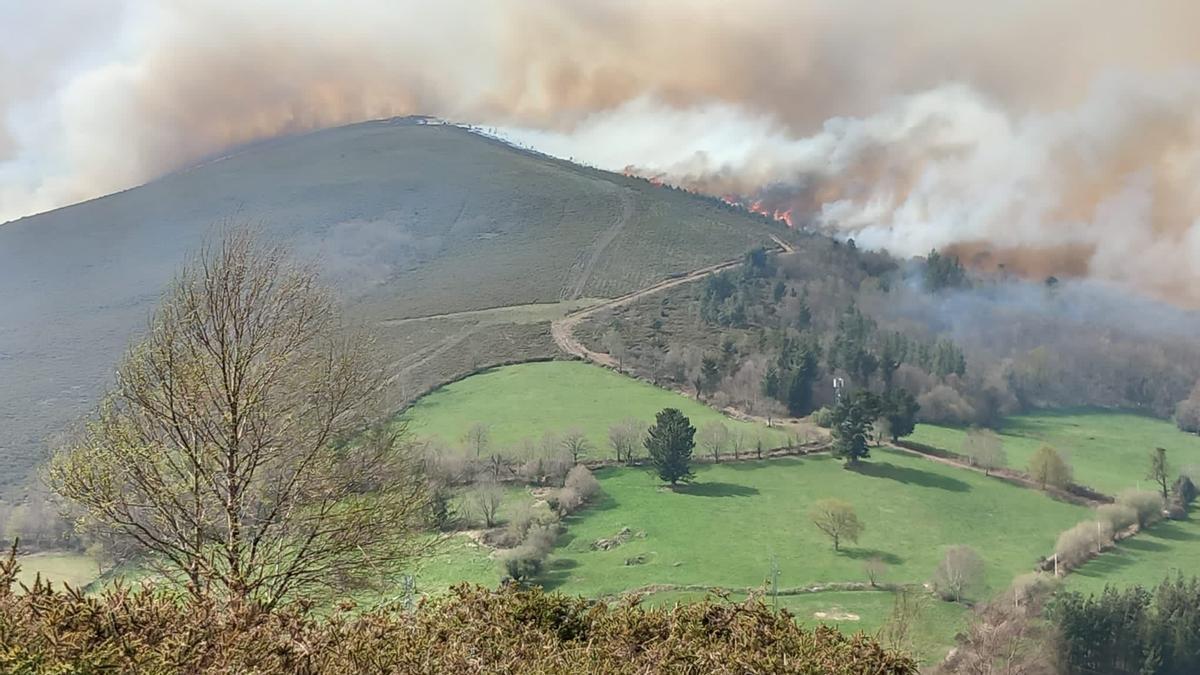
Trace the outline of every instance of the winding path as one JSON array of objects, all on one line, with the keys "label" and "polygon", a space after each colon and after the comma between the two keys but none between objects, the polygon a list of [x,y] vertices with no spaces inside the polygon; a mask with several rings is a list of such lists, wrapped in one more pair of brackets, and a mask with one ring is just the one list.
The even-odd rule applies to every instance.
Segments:
[{"label": "winding path", "polygon": [[[600,311],[626,305],[646,296],[678,286],[698,281],[706,277],[737,265],[743,261],[739,258],[704,267],[681,276],[670,278],[636,291],[597,303],[570,313],[559,319],[551,322],[551,333],[555,342],[565,353],[611,368],[618,366],[609,354],[591,351],[574,336],[574,329],[583,321]],[[771,237],[782,253],[794,253],[793,246],[773,233]]]}]

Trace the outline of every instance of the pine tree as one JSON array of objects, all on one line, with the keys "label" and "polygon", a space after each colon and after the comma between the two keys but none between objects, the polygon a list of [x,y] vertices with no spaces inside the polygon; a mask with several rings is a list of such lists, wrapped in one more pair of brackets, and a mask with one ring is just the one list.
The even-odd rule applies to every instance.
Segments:
[{"label": "pine tree", "polygon": [[833,411],[834,455],[846,460],[847,465],[854,465],[861,459],[869,456],[868,437],[872,430],[873,422],[879,414],[879,398],[868,390],[859,390],[843,397]]},{"label": "pine tree", "polygon": [[915,397],[908,391],[900,388],[894,388],[885,393],[881,401],[881,415],[887,419],[892,439],[894,443],[901,437],[911,435],[915,429],[916,419],[920,406]]},{"label": "pine tree", "polygon": [[674,486],[680,481],[686,481],[693,477],[689,467],[695,443],[694,438],[696,430],[687,417],[677,409],[667,408],[656,414],[656,424],[649,429],[644,444],[660,479]]}]

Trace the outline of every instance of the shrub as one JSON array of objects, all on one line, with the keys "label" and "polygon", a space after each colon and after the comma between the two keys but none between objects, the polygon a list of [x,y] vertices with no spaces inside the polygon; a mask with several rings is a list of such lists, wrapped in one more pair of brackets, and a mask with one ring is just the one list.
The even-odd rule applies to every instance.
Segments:
[{"label": "shrub", "polygon": [[530,547],[522,545],[502,555],[504,569],[508,577],[515,581],[525,581],[534,577],[541,571],[547,554]]},{"label": "shrub", "polygon": [[968,545],[955,545],[948,548],[934,574],[933,585],[940,596],[947,600],[960,601],[982,585],[984,574],[984,562],[977,552]]},{"label": "shrub", "polygon": [[593,475],[590,470],[583,466],[575,466],[567,474],[564,484],[565,489],[574,490],[584,502],[589,501],[600,493],[600,485]]},{"label": "shrub", "polygon": [[1138,522],[1138,516],[1136,511],[1130,506],[1126,504],[1115,503],[1102,505],[1096,509],[1096,514],[1098,519],[1108,523],[1115,532],[1123,531]]},{"label": "shrub", "polygon": [[1189,398],[1181,401],[1177,404],[1174,417],[1179,428],[1183,431],[1193,433],[1200,433],[1200,399],[1194,395]]},{"label": "shrub", "polygon": [[525,482],[532,485],[543,485],[547,480],[546,459],[538,458],[525,461],[518,470],[518,476]]},{"label": "shrub", "polygon": [[1145,528],[1161,519],[1164,506],[1161,496],[1157,492],[1133,489],[1129,489],[1120,493],[1117,498],[1117,503],[1125,505],[1133,509],[1137,517],[1137,522],[1140,528]]},{"label": "shrub", "polygon": [[561,525],[556,521],[547,523],[534,521],[531,516],[526,522],[523,539],[519,545],[512,549],[503,553],[500,558],[507,576],[514,581],[524,581],[536,576],[540,571],[556,540],[561,533]]},{"label": "shrub", "polygon": [[1044,446],[1038,449],[1030,460],[1028,471],[1032,479],[1038,482],[1043,490],[1048,486],[1065,488],[1070,485],[1073,473],[1070,464],[1055,449],[1048,446]]},{"label": "shrub", "polygon": [[931,390],[918,397],[920,420],[928,422],[946,424],[966,424],[975,420],[976,412],[970,403],[954,388],[945,384],[938,384]]},{"label": "shrub", "polygon": [[1191,478],[1187,475],[1180,475],[1172,486],[1172,493],[1178,497],[1179,501],[1186,505],[1192,503],[1195,499],[1197,495],[1197,489]]},{"label": "shrub", "polygon": [[822,407],[813,413],[811,417],[812,422],[818,426],[824,428],[830,428],[833,423],[833,413],[831,409],[827,407]]},{"label": "shrub", "polygon": [[584,503],[582,498],[575,490],[568,488],[562,488],[548,498],[547,502],[560,516],[564,516],[574,512]]},{"label": "shrub", "polygon": [[1112,542],[1113,530],[1111,523],[1104,521],[1084,521],[1062,533],[1058,538],[1055,549],[1059,563],[1071,568],[1078,566]]},{"label": "shrub", "polygon": [[509,519],[506,525],[503,538],[500,543],[506,547],[514,547],[523,542],[530,528],[535,523],[535,516],[529,504],[525,503],[520,505]]},{"label": "shrub", "polygon": [[453,529],[457,522],[457,518],[453,506],[453,494],[451,490],[443,485],[432,485],[430,491],[430,503],[429,524],[431,528],[440,531],[447,531]]},{"label": "shrub", "polygon": [[863,634],[848,636],[828,627],[803,629],[789,613],[777,614],[757,600],[734,603],[703,602],[666,608],[644,608],[633,603],[607,603],[512,587],[494,591],[463,585],[442,596],[423,601],[415,611],[398,606],[317,613],[301,602],[272,610],[256,608],[237,614],[214,603],[184,601],[162,592],[108,591],[93,595],[53,590],[41,585],[24,593],[14,592],[16,565],[0,561],[0,670],[7,672],[186,672],[190,673],[301,672],[319,675],[358,672],[449,672],[471,675],[494,672],[525,673],[603,672],[617,675],[654,672],[738,673],[745,672],[913,675],[917,666],[909,655],[887,650]]},{"label": "shrub", "polygon": [[1014,579],[1008,591],[1011,596],[1011,600],[1016,604],[1024,604],[1035,598],[1047,598],[1061,586],[1061,580],[1049,574],[1038,572],[1030,572],[1019,576]]}]

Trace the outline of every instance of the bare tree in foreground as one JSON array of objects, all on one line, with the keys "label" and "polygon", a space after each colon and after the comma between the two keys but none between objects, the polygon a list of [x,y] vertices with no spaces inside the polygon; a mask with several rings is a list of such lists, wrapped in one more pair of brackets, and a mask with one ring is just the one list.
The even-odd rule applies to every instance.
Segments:
[{"label": "bare tree in foreground", "polygon": [[383,379],[369,361],[370,339],[344,330],[312,269],[290,263],[282,248],[260,244],[247,232],[233,232],[208,247],[174,282],[153,318],[147,338],[130,351],[118,368],[116,385],[72,443],[58,452],[50,468],[50,483],[87,513],[83,523],[134,540],[167,578],[184,582],[190,593],[238,602],[255,601],[269,605],[321,587],[346,587],[378,579],[427,547],[417,535],[429,512],[430,497],[414,451],[403,429],[379,427],[359,433],[375,415]]}]

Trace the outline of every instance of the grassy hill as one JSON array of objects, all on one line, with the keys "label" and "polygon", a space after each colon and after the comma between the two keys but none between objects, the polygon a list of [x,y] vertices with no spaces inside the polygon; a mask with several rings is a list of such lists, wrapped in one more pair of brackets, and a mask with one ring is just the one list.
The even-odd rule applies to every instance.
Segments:
[{"label": "grassy hill", "polygon": [[[518,150],[455,127],[389,119],[260,143],[124,192],[0,225],[0,383],[0,496],[24,480],[41,455],[44,439],[91,407],[128,342],[141,330],[164,285],[221,221],[250,223],[289,244],[299,256],[315,258],[354,318],[381,326],[385,352],[397,374],[397,398],[404,400],[477,366],[554,354],[546,318],[535,315],[481,317],[454,313],[533,303],[555,303],[620,294],[658,279],[732,257],[768,239],[769,224],[683,193]],[[432,314],[451,315],[425,322],[399,321]]]}]

